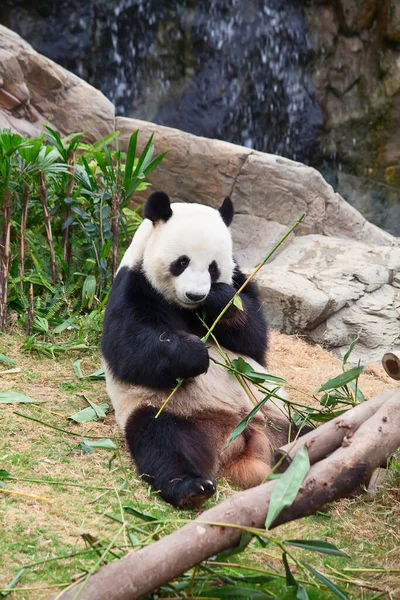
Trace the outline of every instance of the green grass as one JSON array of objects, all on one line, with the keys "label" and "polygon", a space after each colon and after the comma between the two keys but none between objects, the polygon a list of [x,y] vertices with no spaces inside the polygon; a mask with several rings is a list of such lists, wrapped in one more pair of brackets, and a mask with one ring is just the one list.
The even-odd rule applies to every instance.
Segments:
[{"label": "green grass", "polygon": [[[18,391],[47,402],[37,405],[0,405],[0,468],[11,472],[15,480],[5,480],[6,489],[32,495],[37,498],[0,492],[0,518],[2,525],[0,536],[0,589],[5,589],[23,566],[75,553],[79,554],[26,568],[8,599],[41,600],[51,598],[72,581],[89,573],[120,527],[121,504],[155,516],[162,523],[155,525],[126,513],[122,516],[130,525],[131,541],[126,530],[118,537],[106,559],[110,561],[122,556],[132,548],[153,542],[157,535],[163,536],[181,525],[183,519],[192,519],[197,513],[174,510],[158,498],[136,475],[110,410],[104,422],[72,423],[65,418],[87,406],[80,394],[85,395],[97,404],[108,402],[104,382],[77,379],[71,366],[77,356],[66,354],[56,360],[41,359],[19,351],[24,339],[15,335],[0,337],[0,351],[15,360],[20,372],[0,376],[0,389]],[[272,533],[284,539],[296,538],[325,540],[346,551],[350,558],[341,558],[292,549],[296,559],[309,563],[327,576],[346,592],[349,598],[368,599],[379,597],[379,590],[389,590],[388,598],[400,598],[400,574],[389,570],[400,569],[400,462],[397,458],[392,464],[386,489],[370,501],[364,496],[340,501],[328,507],[319,515],[288,524]],[[271,543],[263,548],[258,541],[252,541],[244,553],[227,558],[233,566],[205,566],[213,572],[199,568],[188,596],[177,595],[177,588],[164,588],[159,597],[198,597],[204,590],[221,586],[228,577],[238,585],[264,591],[267,597],[289,600],[296,597],[296,593],[286,587],[284,578],[278,577],[268,582],[254,583],[248,576],[260,575],[262,571],[284,574],[279,548]],[[118,446],[117,452],[97,449],[90,454],[80,448],[83,436],[99,436],[113,440]],[[305,584],[310,599],[327,600],[338,596],[310,585]],[[85,355],[82,366],[86,374],[99,367],[99,356],[94,353]],[[71,436],[17,415],[15,411],[82,436]],[[225,482],[220,482],[218,497],[207,505],[209,507],[234,492]],[[27,479],[74,482],[75,486],[23,481]],[[293,573],[298,580],[309,581],[306,575],[290,564]],[[344,571],[350,569],[384,569],[381,573]],[[0,365],[0,371],[5,370],[6,365]]]}]

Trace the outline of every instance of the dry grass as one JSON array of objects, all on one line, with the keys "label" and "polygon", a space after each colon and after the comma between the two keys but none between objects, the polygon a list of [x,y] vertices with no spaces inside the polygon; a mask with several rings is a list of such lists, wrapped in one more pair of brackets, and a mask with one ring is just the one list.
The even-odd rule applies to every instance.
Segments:
[{"label": "dry grass", "polygon": [[[65,356],[55,361],[35,357],[19,351],[20,340],[14,336],[3,336],[0,341],[0,351],[14,359],[21,372],[0,376],[1,390],[13,389],[47,402],[42,405],[1,405],[0,412],[1,439],[0,444],[0,468],[10,470],[16,478],[50,479],[75,482],[83,487],[68,487],[18,481],[7,484],[9,489],[48,498],[52,503],[25,497],[0,493],[0,516],[3,524],[0,536],[0,588],[5,588],[23,564],[86,548],[81,534],[89,534],[107,544],[119,526],[105,514],[120,515],[119,498],[113,486],[118,490],[126,475],[131,493],[119,493],[121,502],[172,521],[179,517],[191,518],[190,514],[176,512],[159,500],[135,475],[111,412],[104,421],[80,425],[69,422],[66,417],[87,406],[79,394],[84,394],[98,404],[107,402],[104,383],[76,379],[72,367],[73,357]],[[339,502],[327,509],[326,515],[309,518],[280,528],[279,535],[288,538],[326,539],[347,550],[351,558],[347,563],[341,559],[316,555],[311,558],[316,566],[329,573],[329,567],[377,567],[388,569],[400,569],[400,488],[398,478],[400,467],[395,463],[387,490],[370,502],[364,497]],[[271,337],[269,369],[275,375],[282,376],[294,387],[310,394],[329,377],[340,373],[340,362],[321,348],[308,346],[302,339],[273,333]],[[95,563],[96,558],[93,554],[39,566],[26,572],[18,585],[23,588],[69,583],[74,575],[83,573]],[[109,465],[113,452],[98,449],[89,455],[79,448],[80,438],[67,435],[16,415],[15,410],[74,432],[115,439],[122,451]],[[361,377],[360,385],[368,398],[395,386],[380,367],[370,366]],[[390,590],[390,599],[400,599],[400,573],[349,574],[377,587]],[[266,566],[269,562],[281,568],[278,554],[269,547],[263,551],[256,543],[242,560]],[[55,592],[52,588],[12,593],[10,599],[40,600],[52,597]],[[98,356],[94,354],[83,360],[83,371],[90,372],[99,366]],[[375,592],[350,587],[350,598],[372,598]],[[233,492],[229,486],[221,481],[219,500]],[[307,403],[307,396],[292,389],[290,397]],[[106,488],[98,491],[88,486]],[[43,408],[59,414],[46,413]]]}]

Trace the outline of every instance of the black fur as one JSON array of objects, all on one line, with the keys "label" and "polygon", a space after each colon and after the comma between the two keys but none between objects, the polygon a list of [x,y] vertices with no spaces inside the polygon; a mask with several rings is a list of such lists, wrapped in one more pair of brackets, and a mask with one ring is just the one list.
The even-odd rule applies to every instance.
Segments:
[{"label": "black fur", "polygon": [[[200,339],[207,331],[196,315],[196,310],[191,311],[169,304],[151,285],[142,270],[133,271],[124,266],[118,273],[109,296],[103,328],[102,351],[114,377],[124,382],[158,388],[174,388],[177,378],[189,379],[207,371],[209,363],[207,347]],[[215,492],[214,478],[218,470],[217,448],[213,437],[214,415],[209,415],[209,422],[200,419],[186,420],[164,412],[155,420],[155,408],[143,407],[136,410],[128,419],[125,429],[126,439],[140,474],[169,502],[175,506],[186,507],[198,506]],[[239,354],[246,354],[263,364],[267,343],[267,331],[256,286],[251,281],[240,295],[244,311],[232,305],[215,329],[216,338],[225,347]],[[232,285],[214,282],[205,303],[197,309],[199,313],[205,312],[205,321],[209,326],[246,279],[236,267]]]},{"label": "black fur", "polygon": [[124,382],[149,386],[155,388],[171,388],[175,386],[177,378],[185,379],[196,376],[207,371],[209,362],[207,348],[197,335],[193,335],[185,317],[185,312],[171,306],[152,287],[143,274],[124,267],[118,273],[109,296],[103,328],[102,343],[102,352],[115,377]]},{"label": "black fur", "polygon": [[[209,361],[206,345],[200,339],[206,332],[194,311],[172,306],[153,288],[141,271],[133,271],[124,266],[118,273],[109,296],[103,328],[102,352],[115,377],[124,382],[149,386],[155,388],[173,388],[178,378],[186,379],[207,372]],[[233,305],[215,329],[216,338],[226,348],[240,354],[245,354],[264,365],[267,342],[267,330],[257,289],[251,281],[240,295],[243,305],[243,314]],[[206,311],[206,322],[209,326],[245,280],[244,274],[236,267],[233,286],[218,282],[212,284],[210,293],[199,312]]]},{"label": "black fur", "polygon": [[233,204],[230,198],[231,197],[226,197],[223,202],[223,203],[219,209],[219,211],[223,220],[228,227],[229,227],[232,222],[234,215],[234,209]]},{"label": "black fur", "polygon": [[178,507],[190,507],[199,505],[208,497],[214,495],[216,488],[214,480],[218,466],[214,445],[208,428],[188,419],[178,418],[165,412],[155,419],[156,409],[148,407],[139,409],[131,415],[126,424],[125,433],[128,445],[136,463],[139,475],[156,489],[165,500]]},{"label": "black fur", "polygon": [[211,264],[209,266],[209,271],[211,279],[211,280],[213,283],[217,282],[220,276],[220,270],[215,260],[211,262]]},{"label": "black fur", "polygon": [[[219,343],[226,348],[240,354],[245,354],[264,366],[266,361],[267,337],[267,325],[262,310],[262,303],[256,285],[250,281],[240,295],[243,306],[243,314],[240,313],[240,309],[233,305],[228,310],[215,329],[215,335]],[[236,266],[233,279],[233,285],[217,282],[212,284],[210,292],[204,304],[204,308],[207,314],[206,323],[210,326],[215,319],[247,279]]]},{"label": "black fur", "polygon": [[167,222],[172,215],[172,211],[169,198],[167,194],[163,192],[155,192],[151,194],[146,202],[144,209],[144,217],[151,220],[154,223],[161,221]]},{"label": "black fur", "polygon": [[185,255],[183,255],[171,263],[170,268],[170,273],[176,277],[177,277],[183,273],[189,264],[191,260]]}]

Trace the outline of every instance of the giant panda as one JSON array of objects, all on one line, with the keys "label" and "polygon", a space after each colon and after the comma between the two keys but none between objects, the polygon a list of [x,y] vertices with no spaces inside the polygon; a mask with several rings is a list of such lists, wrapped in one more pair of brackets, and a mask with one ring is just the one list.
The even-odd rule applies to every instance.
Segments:
[{"label": "giant panda", "polygon": [[[107,390],[114,408],[117,422],[122,429],[140,476],[154,487],[165,500],[175,506],[185,508],[198,507],[216,491],[216,477],[224,477],[236,486],[247,488],[260,484],[271,471],[273,449],[288,441],[289,420],[282,407],[269,402],[255,416],[240,436],[226,449],[226,441],[233,429],[253,408],[254,404],[238,379],[219,363],[224,362],[210,336],[207,346],[201,339],[207,332],[199,317],[209,326],[244,282],[245,277],[233,259],[230,227],[234,214],[233,203],[226,197],[219,210],[195,203],[172,203],[164,192],[153,192],[145,203],[143,220],[123,258],[110,293],[106,309],[102,339],[102,355],[105,369]],[[232,304],[214,330],[215,337],[222,350],[231,358],[241,356],[257,371],[266,372],[267,327],[256,285],[251,281],[240,295],[243,310]],[[159,417],[155,418],[157,411],[175,386],[178,378],[184,380]],[[251,398],[259,401],[265,395],[249,384]]]}]

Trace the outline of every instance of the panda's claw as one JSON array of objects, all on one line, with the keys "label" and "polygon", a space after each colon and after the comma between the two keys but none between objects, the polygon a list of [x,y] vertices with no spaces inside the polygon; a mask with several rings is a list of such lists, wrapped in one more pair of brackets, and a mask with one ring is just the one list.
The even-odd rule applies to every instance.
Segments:
[{"label": "panda's claw", "polygon": [[216,485],[212,480],[200,478],[189,478],[181,481],[181,485],[179,490],[176,490],[178,496],[176,504],[181,508],[200,508],[209,498],[215,494],[216,490]]}]

